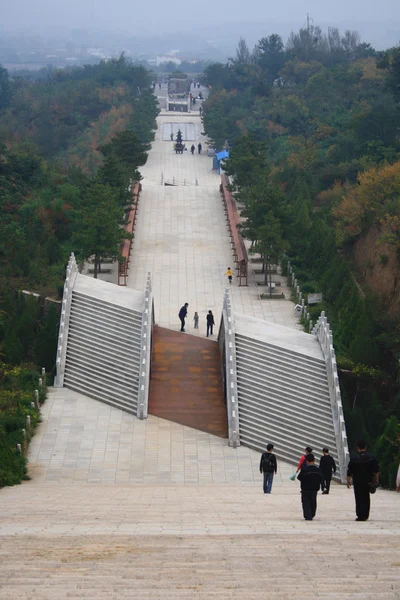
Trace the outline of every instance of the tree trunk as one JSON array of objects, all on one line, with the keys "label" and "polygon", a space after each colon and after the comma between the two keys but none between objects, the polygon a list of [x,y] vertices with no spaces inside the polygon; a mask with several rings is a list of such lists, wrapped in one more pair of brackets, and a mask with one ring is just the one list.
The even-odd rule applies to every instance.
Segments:
[{"label": "tree trunk", "polygon": [[95,255],[94,262],[94,278],[98,279],[97,278],[98,270],[98,259],[97,255]]},{"label": "tree trunk", "polygon": [[271,265],[271,261],[270,259],[268,264],[269,276],[269,282],[270,294],[270,298],[272,295],[272,272]]}]

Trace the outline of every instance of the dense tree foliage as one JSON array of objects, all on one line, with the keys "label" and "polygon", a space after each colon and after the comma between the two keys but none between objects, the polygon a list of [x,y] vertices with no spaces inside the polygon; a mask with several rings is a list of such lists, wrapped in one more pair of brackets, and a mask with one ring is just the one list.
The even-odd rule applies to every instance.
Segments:
[{"label": "dense tree foliage", "polygon": [[[326,310],[333,327],[350,444],[354,447],[357,436],[365,437],[386,458],[390,455],[390,465],[386,465],[382,481],[393,486],[392,473],[400,452],[399,426],[400,408],[400,304],[389,316],[384,294],[372,294],[362,274],[375,267],[363,265],[356,247],[368,234],[373,239],[374,251],[381,252],[380,269],[389,261],[394,271],[392,277],[387,277],[387,287],[397,280],[400,243],[400,52],[398,47],[379,55],[370,45],[361,42],[357,33],[348,31],[341,35],[337,29],[330,29],[326,35],[315,25],[291,34],[285,47],[278,34],[262,38],[250,54],[244,39],[240,41],[235,59],[223,64],[207,65],[202,78],[212,89],[203,111],[204,129],[218,148],[229,146],[230,157],[225,166],[236,195],[244,207],[243,233],[252,243],[252,249],[267,257],[276,248],[275,259],[284,255],[283,267],[290,258],[304,293],[324,292],[324,304],[309,308],[314,321],[322,309]],[[384,445],[391,449],[382,453]]]},{"label": "dense tree foliage", "polygon": [[[78,241],[77,255],[80,260],[89,258],[89,246],[98,260],[102,254],[117,257],[125,205],[130,201],[129,187],[132,181],[140,178],[138,168],[145,163],[157,115],[156,101],[150,90],[151,76],[143,67],[131,64],[122,56],[118,59],[84,67],[50,72],[46,80],[32,81],[19,78],[11,82],[10,98],[0,117],[0,209],[2,216],[0,224],[0,287],[27,287],[50,293],[56,292],[63,278],[68,255]],[[99,214],[106,215],[108,233],[99,234]],[[0,73],[0,82],[4,79],[3,69]],[[85,235],[87,239],[86,245],[81,242]]]}]

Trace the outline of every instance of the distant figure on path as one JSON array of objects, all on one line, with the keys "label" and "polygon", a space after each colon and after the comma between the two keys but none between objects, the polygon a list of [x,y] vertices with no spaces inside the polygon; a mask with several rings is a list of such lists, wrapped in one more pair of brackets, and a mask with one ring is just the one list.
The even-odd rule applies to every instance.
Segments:
[{"label": "distant figure on path", "polygon": [[200,89],[200,83],[197,83],[197,88]]},{"label": "distant figure on path", "polygon": [[368,520],[370,511],[370,493],[375,493],[377,487],[379,483],[379,466],[375,457],[371,454],[367,453],[366,448],[366,442],[360,439],[357,443],[357,453],[351,457],[348,467],[347,474],[347,488],[351,488],[351,481],[353,481],[356,509],[357,521],[364,521]]},{"label": "distant figure on path", "polygon": [[211,310],[209,310],[206,318],[207,326],[207,337],[209,337],[209,332],[211,336],[212,334],[213,336],[213,326],[215,325],[214,318],[213,314]]},{"label": "distant figure on path", "polygon": [[274,475],[277,473],[277,461],[275,456],[272,451],[274,447],[270,442],[267,446],[267,451],[262,454],[260,462],[260,473],[263,473],[263,490],[265,494],[270,494],[271,492]]},{"label": "distant figure on path", "polygon": [[195,148],[194,144],[192,144],[191,149],[190,148],[192,155],[194,155]]},{"label": "distant figure on path", "polygon": [[181,322],[181,327],[180,331],[183,332],[185,332],[185,319],[187,315],[187,307],[189,306],[188,303],[185,303],[181,308],[178,315]]},{"label": "distant figure on path", "polygon": [[229,276],[228,277],[229,282],[231,285],[232,281],[233,273],[230,267],[228,267],[226,273],[225,271],[225,275]]},{"label": "distant figure on path", "polygon": [[199,107],[199,113],[201,117],[203,111],[202,106]]},{"label": "distant figure on path", "polygon": [[325,447],[322,451],[323,455],[320,460],[319,466],[322,476],[322,482],[321,486],[322,494],[326,495],[329,494],[330,489],[330,485],[333,473],[336,473],[336,464],[332,456],[329,455],[329,449]]},{"label": "distant figure on path", "polygon": [[313,453],[309,453],[305,458],[306,465],[300,472],[297,478],[301,483],[301,497],[304,519],[307,520],[312,520],[315,516],[317,508],[317,493],[321,486],[322,479],[322,475],[319,469],[315,464]]},{"label": "distant figure on path", "polygon": [[198,329],[199,327],[198,328],[199,321],[199,317],[198,312],[195,312],[194,315],[194,329]]},{"label": "distant figure on path", "polygon": [[173,132],[171,132],[170,137],[171,141],[174,141],[174,136]]},{"label": "distant figure on path", "polygon": [[159,82],[159,89],[161,89],[161,82]]},{"label": "distant figure on path", "polygon": [[201,154],[202,149],[202,145],[200,142],[198,145],[198,154]]}]

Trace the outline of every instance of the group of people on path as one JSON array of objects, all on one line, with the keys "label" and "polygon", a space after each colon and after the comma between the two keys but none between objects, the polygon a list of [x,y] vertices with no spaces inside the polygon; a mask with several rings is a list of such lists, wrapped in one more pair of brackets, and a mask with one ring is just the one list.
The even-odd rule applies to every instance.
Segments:
[{"label": "group of people on path", "polygon": [[[201,154],[202,150],[202,145],[199,141],[198,147],[197,145],[198,150],[198,154]],[[195,151],[195,146],[193,143],[190,149],[190,150],[192,154],[193,156]]]},{"label": "group of people on path", "polygon": [[[185,321],[187,317],[188,309],[189,304],[186,302],[181,308],[178,314],[178,316],[181,322],[181,326],[180,331],[185,333]],[[209,335],[213,335],[213,328],[215,324],[214,316],[211,310],[209,310],[206,318],[207,334],[207,338]],[[224,274],[227,275],[230,285],[232,282],[233,272],[229,266]],[[196,311],[194,314],[194,329],[199,329],[199,316]],[[194,151],[194,146],[192,146],[192,155]],[[201,147],[198,152],[201,153]],[[201,146],[201,144],[198,145]]]},{"label": "group of people on path", "polygon": [[[305,520],[314,520],[317,508],[317,494],[320,489],[323,495],[329,495],[332,476],[336,471],[336,464],[327,447],[323,448],[319,466],[316,465],[312,448],[307,446],[299,461],[295,475],[291,479],[297,478],[301,485],[301,501]],[[356,521],[368,521],[370,510],[370,495],[374,493],[379,484],[379,466],[375,457],[367,451],[367,446],[365,440],[359,440],[357,444],[357,451],[350,459],[347,470],[347,489],[353,483],[355,499],[356,515]],[[267,451],[262,454],[260,462],[260,471],[263,475],[263,489],[265,494],[271,494],[273,478],[277,471],[277,460],[273,452],[274,446],[270,442],[267,446]]]},{"label": "group of people on path", "polygon": [[[209,310],[206,316],[206,334],[208,338],[209,335],[213,335],[213,328],[215,324],[214,316],[211,310]],[[187,315],[187,311],[189,304],[185,303],[181,308],[178,315],[181,322],[181,327],[180,331],[185,333],[185,322]],[[199,329],[199,317],[198,312],[194,312],[194,329]]]}]

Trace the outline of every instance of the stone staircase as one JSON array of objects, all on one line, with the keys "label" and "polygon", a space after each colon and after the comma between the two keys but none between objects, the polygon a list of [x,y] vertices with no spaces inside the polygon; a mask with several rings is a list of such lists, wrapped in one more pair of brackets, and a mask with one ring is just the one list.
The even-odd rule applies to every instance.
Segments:
[{"label": "stone staircase", "polygon": [[[339,404],[330,387],[325,358],[317,337],[304,332],[240,314],[231,312],[229,296],[226,295],[219,337],[223,359],[228,401],[229,437],[231,445],[236,445],[235,437],[239,431],[239,443],[262,452],[270,442],[274,444],[277,457],[295,466],[306,446],[311,446],[317,459],[321,456],[323,447],[327,446],[337,464],[339,477],[343,482],[345,475],[347,444],[344,428],[335,417],[335,409]],[[340,394],[340,390],[335,390],[335,394]]]},{"label": "stone staircase", "polygon": [[140,292],[80,274],[73,253],[67,267],[67,273],[64,289],[57,350],[55,387],[65,387],[134,414],[144,419],[147,415],[153,309],[150,274],[148,275],[145,292]]},{"label": "stone staircase", "polygon": [[64,381],[65,386],[99,400],[136,414],[137,410],[139,367],[140,355],[140,338],[142,322],[142,313],[73,291],[66,357],[66,365]]},{"label": "stone staircase", "polygon": [[310,445],[318,456],[324,446],[328,446],[337,462],[336,443],[324,360],[308,356],[238,334],[236,335],[237,382],[240,423],[240,439],[242,443],[257,450],[263,450],[269,441],[274,442],[277,455],[282,459],[296,464],[306,445]]}]

